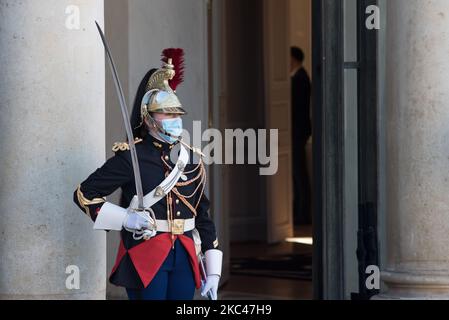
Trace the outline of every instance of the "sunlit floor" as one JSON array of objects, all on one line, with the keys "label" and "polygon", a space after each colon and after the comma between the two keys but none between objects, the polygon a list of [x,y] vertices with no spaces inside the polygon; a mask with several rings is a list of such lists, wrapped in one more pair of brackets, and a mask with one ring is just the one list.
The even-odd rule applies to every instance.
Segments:
[{"label": "sunlit floor", "polygon": [[[309,300],[313,298],[312,287],[312,282],[308,281],[293,279],[286,279],[264,276],[231,275],[230,278],[220,291],[220,299],[225,300],[254,300],[263,299],[304,300]],[[288,254],[307,254],[312,252],[311,240],[312,232],[311,226],[306,226],[295,229],[295,237],[277,245],[268,245],[261,243],[237,243],[231,244],[231,250],[233,258],[250,257],[259,257]]]}]

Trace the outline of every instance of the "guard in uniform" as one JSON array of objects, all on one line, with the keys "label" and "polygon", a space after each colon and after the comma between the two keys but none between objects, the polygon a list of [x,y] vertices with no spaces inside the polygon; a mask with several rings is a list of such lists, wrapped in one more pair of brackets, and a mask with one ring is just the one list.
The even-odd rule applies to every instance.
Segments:
[{"label": "guard in uniform", "polygon": [[[181,117],[185,112],[174,91],[182,81],[183,73],[183,49],[165,49],[163,55],[163,67],[157,70],[152,70],[144,77],[137,93],[131,120],[134,130],[135,144],[141,176],[143,193],[150,201],[153,216],[150,220],[135,209],[136,189],[131,156],[128,143],[117,143],[113,146],[114,156],[82,182],[74,193],[74,201],[94,222],[94,229],[121,231],[121,239],[116,260],[109,279],[112,284],[126,288],[129,299],[168,300],[192,300],[196,289],[202,288],[202,295],[216,300],[222,264],[222,253],[218,248],[215,226],[208,213],[210,203],[204,193],[206,180],[206,171],[202,161],[183,165],[172,161],[171,156],[173,149],[181,148],[180,160],[184,149],[189,148],[189,152],[184,152],[184,158],[188,153],[190,160],[194,153],[201,154],[199,150],[189,147],[178,138],[182,132],[182,122]],[[119,188],[123,191],[120,207],[110,203],[104,198]]]}]

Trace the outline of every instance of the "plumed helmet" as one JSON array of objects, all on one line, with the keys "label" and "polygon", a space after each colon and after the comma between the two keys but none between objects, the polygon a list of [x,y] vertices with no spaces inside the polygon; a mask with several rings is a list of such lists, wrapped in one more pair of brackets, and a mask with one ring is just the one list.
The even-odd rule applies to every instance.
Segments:
[{"label": "plumed helmet", "polygon": [[141,113],[142,119],[148,118],[151,113],[178,114],[183,115],[187,113],[182,106],[176,94],[176,89],[178,85],[182,83],[183,79],[184,63],[184,51],[181,49],[170,48],[164,50],[162,54],[162,59],[163,63],[162,67],[153,73],[149,79],[146,88],[146,92],[142,100],[141,107]]}]

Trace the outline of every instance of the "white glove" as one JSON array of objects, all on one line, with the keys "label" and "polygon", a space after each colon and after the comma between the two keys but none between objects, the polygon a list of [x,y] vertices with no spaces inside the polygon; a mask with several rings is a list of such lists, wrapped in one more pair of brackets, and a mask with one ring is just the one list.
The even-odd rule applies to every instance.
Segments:
[{"label": "white glove", "polygon": [[123,226],[125,230],[130,231],[128,232],[142,231],[146,230],[150,228],[153,222],[151,218],[152,217],[147,217],[141,212],[132,209],[128,209],[126,217],[123,222]]},{"label": "white glove", "polygon": [[217,300],[217,295],[220,278],[220,276],[216,275],[208,275],[207,278],[206,282],[202,285],[201,296],[206,297],[208,293],[209,292],[211,296],[212,300]]}]

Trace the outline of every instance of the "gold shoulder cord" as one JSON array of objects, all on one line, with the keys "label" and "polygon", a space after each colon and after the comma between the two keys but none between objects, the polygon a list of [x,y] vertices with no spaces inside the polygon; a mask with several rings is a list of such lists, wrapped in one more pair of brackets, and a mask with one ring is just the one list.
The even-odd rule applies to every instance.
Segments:
[{"label": "gold shoulder cord", "polygon": [[95,198],[92,200],[87,199],[83,194],[81,190],[81,186],[79,186],[77,190],[77,197],[78,201],[83,208],[86,214],[92,218],[93,218],[90,212],[89,205],[100,204],[106,202],[106,198]]}]

